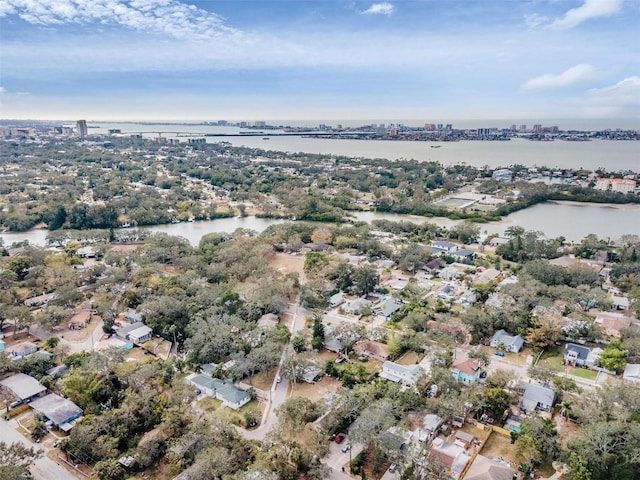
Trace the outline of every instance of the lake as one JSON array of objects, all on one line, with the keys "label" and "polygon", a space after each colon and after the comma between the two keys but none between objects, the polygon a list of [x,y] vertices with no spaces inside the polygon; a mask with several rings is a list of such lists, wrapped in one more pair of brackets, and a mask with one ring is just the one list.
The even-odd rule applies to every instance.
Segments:
[{"label": "lake", "polygon": [[[233,145],[287,152],[302,152],[314,154],[341,155],[352,157],[377,158],[396,160],[401,158],[422,161],[435,161],[447,165],[463,163],[478,167],[487,166],[491,168],[520,164],[530,167],[542,166],[572,169],[584,168],[593,170],[602,168],[608,171],[630,170],[640,172],[640,141],[621,141],[597,140],[586,142],[570,142],[566,141],[538,142],[521,139],[514,139],[510,141],[467,141],[434,143],[430,142],[309,138],[296,136],[270,137],[269,141],[260,136],[221,137],[206,137],[208,143],[227,141]],[[180,132],[189,132],[201,135],[208,133],[219,133],[236,134],[247,129],[201,125],[150,125],[130,123],[101,123],[99,128],[91,129],[91,133],[106,133],[108,129],[119,128],[124,133],[142,133],[146,138],[156,137],[159,133],[168,138],[179,138],[185,143],[188,138],[176,136]],[[430,148],[436,144],[441,148]]]},{"label": "lake", "polygon": [[[479,224],[482,233],[501,235],[509,226],[520,226],[527,230],[541,231],[549,238],[563,236],[568,241],[578,242],[592,232],[602,239],[616,239],[625,234],[640,234],[640,205],[617,205],[583,204],[571,202],[547,202],[513,213],[501,221]],[[197,246],[202,236],[208,233],[230,233],[240,227],[261,232],[271,225],[281,223],[285,220],[273,219],[265,219],[249,216],[153,226],[140,228],[185,237],[192,245]],[[459,221],[436,217],[428,218],[418,216],[376,212],[351,212],[358,220],[370,222],[376,219],[385,219],[395,221],[409,221],[417,223],[428,222],[449,228],[456,225]],[[45,245],[48,230],[41,229],[18,233],[4,233],[0,234],[6,245],[25,240],[37,245]]]}]

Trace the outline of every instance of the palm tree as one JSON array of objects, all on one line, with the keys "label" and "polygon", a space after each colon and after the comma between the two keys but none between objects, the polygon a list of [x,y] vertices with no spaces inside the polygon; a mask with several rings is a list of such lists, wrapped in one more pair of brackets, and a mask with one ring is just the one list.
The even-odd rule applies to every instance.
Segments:
[{"label": "palm tree", "polygon": [[568,420],[569,413],[571,412],[572,404],[572,402],[568,400],[564,400],[560,405],[560,410],[559,412],[562,417],[565,417],[565,421]]}]

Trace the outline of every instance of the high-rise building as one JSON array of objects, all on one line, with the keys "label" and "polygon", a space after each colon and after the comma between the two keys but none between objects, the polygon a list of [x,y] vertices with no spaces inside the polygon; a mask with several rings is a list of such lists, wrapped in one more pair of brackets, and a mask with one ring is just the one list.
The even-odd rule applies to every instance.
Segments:
[{"label": "high-rise building", "polygon": [[86,137],[88,133],[88,129],[86,120],[78,120],[76,124],[76,130],[78,135],[82,138]]}]

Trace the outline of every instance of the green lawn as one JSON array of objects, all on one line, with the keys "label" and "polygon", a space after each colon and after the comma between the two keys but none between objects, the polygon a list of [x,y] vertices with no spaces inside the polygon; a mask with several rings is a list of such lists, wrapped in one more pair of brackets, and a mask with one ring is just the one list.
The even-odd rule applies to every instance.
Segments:
[{"label": "green lawn", "polygon": [[571,375],[593,381],[595,381],[597,377],[597,372],[595,371],[582,368],[570,368],[568,371],[569,375]]},{"label": "green lawn", "polygon": [[543,357],[538,363],[538,365],[543,365],[552,369],[559,371],[564,371],[565,367],[563,357],[559,356],[546,357],[548,358]]}]

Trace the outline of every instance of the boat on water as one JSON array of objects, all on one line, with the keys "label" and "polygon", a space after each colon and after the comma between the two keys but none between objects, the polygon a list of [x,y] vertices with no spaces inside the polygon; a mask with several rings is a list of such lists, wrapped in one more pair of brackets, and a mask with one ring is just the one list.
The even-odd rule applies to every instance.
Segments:
[{"label": "boat on water", "polygon": [[266,140],[270,140],[270,137],[264,137],[261,139]]},{"label": "boat on water", "polygon": [[441,148],[441,145],[431,145],[430,148]]}]

